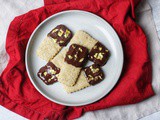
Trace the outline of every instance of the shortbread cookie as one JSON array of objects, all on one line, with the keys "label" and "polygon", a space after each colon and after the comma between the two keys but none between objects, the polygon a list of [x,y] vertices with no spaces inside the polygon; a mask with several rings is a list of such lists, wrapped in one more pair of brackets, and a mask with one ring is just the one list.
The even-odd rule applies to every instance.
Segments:
[{"label": "shortbread cookie", "polygon": [[36,52],[37,52],[37,56],[38,56],[42,59],[46,61],[48,61],[56,55],[62,48],[63,47],[61,47],[48,37],[46,37],[42,42],[38,48]]},{"label": "shortbread cookie", "polygon": [[66,55],[65,60],[67,63],[77,67],[82,67],[82,66],[86,60],[88,52],[88,49],[87,48],[76,44],[72,44],[69,49]]},{"label": "shortbread cookie", "polygon": [[59,73],[57,77],[58,77],[58,81],[68,86],[73,86],[76,82],[78,77],[81,70],[81,68],[80,67],[76,67],[65,62],[64,61],[64,65],[61,69],[61,72]]},{"label": "shortbread cookie", "polygon": [[90,84],[88,83],[86,78],[84,74],[84,71],[81,71],[81,72],[75,85],[70,87],[71,86],[67,86],[63,84],[63,86],[66,92],[69,93],[75,92],[83,89],[90,86]]},{"label": "shortbread cookie", "polygon": [[81,30],[77,31],[73,37],[70,42],[70,44],[76,44],[81,45],[85,47],[90,51],[92,48],[98,41],[90,36],[89,34]]},{"label": "shortbread cookie", "polygon": [[48,62],[45,66],[41,67],[38,73],[37,74],[40,79],[46,84],[48,84],[46,85],[52,84],[56,82],[57,82],[57,77],[56,76],[60,71],[61,70],[52,63],[53,62]]},{"label": "shortbread cookie", "polygon": [[49,61],[51,62],[57,66],[57,67],[61,69],[64,65],[65,63],[64,64],[64,59],[66,55],[67,51],[67,49],[64,49],[61,51],[52,59]]},{"label": "shortbread cookie", "polygon": [[101,66],[105,65],[105,63],[106,63],[108,59],[110,54],[109,55],[109,50],[103,45],[99,42],[97,42],[91,50],[89,54],[89,60],[93,61],[94,63]]},{"label": "shortbread cookie", "polygon": [[76,82],[78,77],[81,70],[81,67],[76,67],[72,65],[67,63],[67,62],[64,61],[64,59],[66,55],[66,50],[61,51],[56,57],[55,55],[55,58],[50,61],[56,65],[60,68],[60,72],[57,76],[59,82],[64,84],[68,86],[73,86]]},{"label": "shortbread cookie", "polygon": [[94,64],[90,66],[85,68],[84,71],[85,71],[85,75],[89,84],[92,85],[94,85],[100,82],[104,79],[104,75],[103,72],[99,66],[95,64]]},{"label": "shortbread cookie", "polygon": [[42,42],[38,48],[37,51],[36,50],[38,56],[42,59],[46,61],[48,61],[52,58],[55,57],[56,54],[61,50],[63,46],[67,45],[67,44],[70,40],[72,36],[72,32],[66,27],[63,25],[58,25],[57,27],[52,30]]},{"label": "shortbread cookie", "polygon": [[57,43],[61,46],[66,46],[72,37],[72,32],[64,25],[59,25],[53,29],[48,35],[48,37],[50,37]]}]

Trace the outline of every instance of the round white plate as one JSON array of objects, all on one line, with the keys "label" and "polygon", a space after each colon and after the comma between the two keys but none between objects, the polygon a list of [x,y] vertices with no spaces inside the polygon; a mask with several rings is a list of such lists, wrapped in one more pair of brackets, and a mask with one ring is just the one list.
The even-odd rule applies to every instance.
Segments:
[{"label": "round white plate", "polygon": [[[94,102],[100,99],[109,93],[113,87],[114,87],[118,80],[121,73],[122,68],[123,64],[123,54],[122,47],[120,41],[120,40],[117,35],[113,28],[104,20],[101,18],[91,13],[83,11],[75,10],[69,10],[71,11],[66,11],[55,14],[50,17],[44,21],[35,29],[30,38],[27,46],[25,59],[26,61],[26,68],[30,79],[35,88],[45,97],[54,102],[65,105],[72,106],[79,106],[89,104]],[[102,43],[110,50],[111,54],[111,56],[108,61],[106,65],[102,68],[104,72],[105,76],[105,79],[100,83],[94,86],[89,87],[77,92],[71,94],[67,94],[60,83],[56,83],[52,85],[46,85],[37,77],[37,73],[40,68],[46,64],[47,63],[36,55],[36,51],[39,45],[42,41],[51,30],[59,24],[63,24],[67,26],[74,33],[79,30],[83,30],[87,32],[93,37],[98,40]]]}]

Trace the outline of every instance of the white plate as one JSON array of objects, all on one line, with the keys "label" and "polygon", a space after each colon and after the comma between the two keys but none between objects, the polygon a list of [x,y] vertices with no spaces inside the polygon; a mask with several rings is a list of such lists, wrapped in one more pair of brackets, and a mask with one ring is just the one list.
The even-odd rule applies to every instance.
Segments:
[{"label": "white plate", "polygon": [[[71,11],[66,11],[58,13],[54,15],[53,15],[41,23],[35,30],[32,34],[30,38],[27,46],[25,59],[26,61],[26,66],[29,77],[32,83],[39,92],[45,97],[54,102],[65,105],[72,106],[79,106],[89,104],[94,102],[100,99],[109,93],[113,87],[114,87],[118,80],[121,73],[122,68],[123,64],[123,53],[121,44],[119,39],[115,31],[114,30],[106,21],[99,17],[91,13],[83,11],[75,10],[69,10]],[[89,87],[80,91],[71,94],[67,94],[64,90],[61,84],[59,83],[58,82],[52,85],[46,85],[37,77],[37,73],[40,67],[41,67],[46,64],[46,62],[42,60],[36,55],[36,51],[39,45],[46,36],[55,26],[60,25],[58,24],[63,24],[67,26],[74,33],[79,30],[83,30],[87,32],[92,36],[101,42],[109,49],[111,53],[111,58],[110,56],[109,60],[105,66],[103,66],[103,70],[105,74],[105,79],[100,83],[94,86]]]}]

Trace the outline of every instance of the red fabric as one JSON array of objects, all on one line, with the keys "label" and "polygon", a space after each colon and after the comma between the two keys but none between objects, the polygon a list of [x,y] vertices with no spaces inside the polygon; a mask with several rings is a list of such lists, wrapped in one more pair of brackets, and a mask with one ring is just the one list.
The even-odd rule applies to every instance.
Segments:
[{"label": "red fabric", "polygon": [[[152,71],[151,62],[148,55],[147,48],[147,44],[146,37],[144,33],[140,27],[136,24],[132,18],[134,18],[134,9],[139,0],[74,0],[45,0],[46,6],[40,8],[29,12],[23,15],[16,17],[11,23],[8,31],[6,43],[6,49],[10,57],[9,63],[4,71],[0,77],[0,104],[5,107],[27,118],[35,120],[40,120],[45,118],[49,118],[51,120],[62,120],[67,119],[69,120],[80,117],[84,112],[102,109],[120,105],[124,105],[136,103],[148,98],[154,95],[151,84],[152,75]],[[34,29],[45,19],[50,16],[58,12],[73,9],[83,10],[91,12],[100,16],[110,23],[114,28],[117,32],[121,40],[123,46],[124,54],[124,68],[120,79],[118,83],[112,91],[106,96],[102,99],[92,104],[84,106],[76,107],[71,107],[60,105],[50,101],[45,98],[34,88],[29,79],[25,67],[24,58],[26,46],[29,38]]]}]

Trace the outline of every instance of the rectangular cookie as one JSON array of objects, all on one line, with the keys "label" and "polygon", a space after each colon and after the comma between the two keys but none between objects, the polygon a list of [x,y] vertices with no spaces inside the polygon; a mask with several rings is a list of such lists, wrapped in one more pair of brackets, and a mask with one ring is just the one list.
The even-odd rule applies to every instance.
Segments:
[{"label": "rectangular cookie", "polygon": [[81,72],[75,85],[73,86],[68,86],[63,84],[63,87],[67,93],[70,93],[78,91],[90,86],[89,82],[88,84],[86,77],[85,79],[84,71],[81,71]]},{"label": "rectangular cookie", "polygon": [[38,48],[36,52],[37,52],[37,56],[38,56],[42,59],[46,61],[48,61],[56,55],[62,48],[62,47],[66,46],[72,37],[72,33],[66,26],[62,25],[59,25],[57,26],[52,30],[49,32],[47,36],[42,42]]},{"label": "rectangular cookie", "polygon": [[54,59],[51,60],[51,62],[55,64],[59,69],[60,67],[60,72],[57,76],[59,82],[64,84],[68,86],[73,86],[75,84],[81,70],[81,67],[76,67],[72,65],[67,63],[67,62],[64,61],[64,59],[66,55],[67,50],[65,50],[61,51],[58,55],[56,55]]},{"label": "rectangular cookie", "polygon": [[84,31],[80,30],[78,31],[77,31],[73,37],[70,42],[70,44],[76,44],[81,45],[85,47],[90,51],[93,47],[98,41],[90,36],[89,34]]}]

